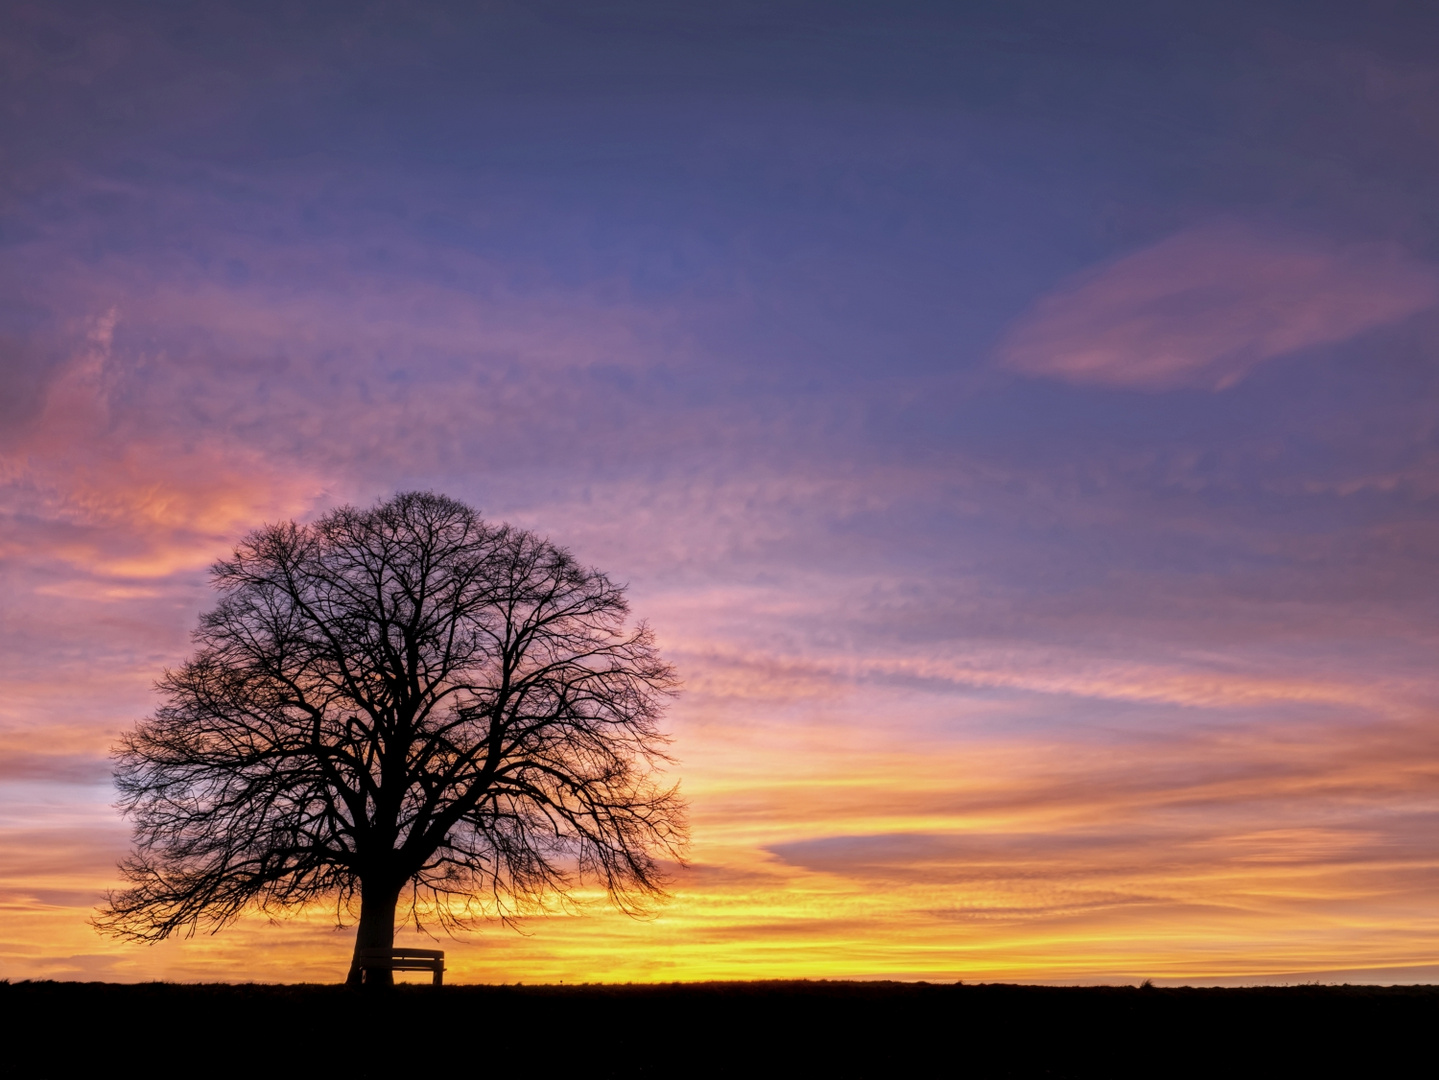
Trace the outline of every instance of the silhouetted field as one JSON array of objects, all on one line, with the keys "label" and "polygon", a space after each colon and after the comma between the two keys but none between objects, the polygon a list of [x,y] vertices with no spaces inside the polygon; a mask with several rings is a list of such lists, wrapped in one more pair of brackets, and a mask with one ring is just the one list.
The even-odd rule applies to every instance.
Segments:
[{"label": "silhouetted field", "polygon": [[827,982],[775,982],[610,986],[403,986],[387,992],[327,986],[207,985],[27,982],[0,985],[0,1009],[11,1047],[34,1046],[51,1068],[27,1069],[28,1075],[287,1076],[473,1075],[524,1078],[728,1075],[739,1076],[1203,1076],[1333,1074],[1373,1075],[1399,1069],[1429,1071],[1433,1031],[1439,1030],[1439,987],[1310,986],[1249,989],[1055,988],[1026,986]]}]

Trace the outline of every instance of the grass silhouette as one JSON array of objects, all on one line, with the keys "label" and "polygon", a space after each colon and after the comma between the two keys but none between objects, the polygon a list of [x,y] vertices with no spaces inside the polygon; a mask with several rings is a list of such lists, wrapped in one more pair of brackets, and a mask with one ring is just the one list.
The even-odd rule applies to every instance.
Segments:
[{"label": "grass silhouette", "polygon": [[179,1072],[216,1076],[289,1075],[320,1070],[356,1077],[443,1073],[525,1077],[846,1076],[1234,1076],[1388,1072],[1419,1059],[1439,1016],[1439,987],[1305,986],[1232,989],[917,984],[816,981],[637,985],[403,986],[383,991],[312,985],[212,985],[27,982],[0,985],[0,1011],[13,1038],[45,1050],[30,1075],[155,1075]]}]

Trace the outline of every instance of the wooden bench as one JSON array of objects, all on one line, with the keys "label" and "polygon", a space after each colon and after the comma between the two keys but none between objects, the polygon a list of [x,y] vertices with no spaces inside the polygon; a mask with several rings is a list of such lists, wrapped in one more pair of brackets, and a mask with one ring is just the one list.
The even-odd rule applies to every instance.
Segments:
[{"label": "wooden bench", "polygon": [[444,951],[437,950],[398,948],[394,949],[372,948],[360,950],[359,961],[361,969],[399,971],[429,971],[433,973],[432,984],[438,986],[443,985]]}]

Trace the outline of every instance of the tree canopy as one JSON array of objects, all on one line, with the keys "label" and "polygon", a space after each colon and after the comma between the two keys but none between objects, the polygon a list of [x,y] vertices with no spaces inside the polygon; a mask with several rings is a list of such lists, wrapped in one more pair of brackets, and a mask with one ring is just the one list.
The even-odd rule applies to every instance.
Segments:
[{"label": "tree canopy", "polygon": [[158,682],[163,705],[124,735],[116,751],[120,806],[134,826],[134,853],[120,865],[129,887],[111,894],[96,923],[102,931],[146,941],[222,927],[251,909],[272,913],[321,900],[333,901],[340,920],[359,914],[351,981],[360,980],[359,951],[393,946],[396,914],[451,930],[530,911],[586,882],[600,885],[621,908],[636,913],[664,893],[664,863],[680,858],[685,841],[684,805],[675,788],[660,784],[667,739],[658,725],[676,679],[643,622],[631,627],[623,588],[533,532],[486,522],[463,503],[432,493],[404,493],[368,509],[340,508],[311,523],[261,527],[211,570],[221,601],[200,619],[193,656]]}]

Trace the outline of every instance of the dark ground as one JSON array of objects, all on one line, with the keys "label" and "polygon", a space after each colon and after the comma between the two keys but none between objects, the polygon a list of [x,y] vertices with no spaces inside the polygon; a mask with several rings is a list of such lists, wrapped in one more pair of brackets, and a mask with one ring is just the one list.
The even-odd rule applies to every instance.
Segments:
[{"label": "dark ground", "polygon": [[1344,986],[1243,989],[1057,988],[1026,986],[824,982],[773,982],[614,986],[406,986],[379,992],[328,986],[205,985],[0,982],[0,1020],[13,1066],[26,1046],[40,1052],[17,1076],[458,1076],[523,1078],[665,1076],[1249,1076],[1433,1074],[1433,1042],[1439,1027],[1439,987]]}]

